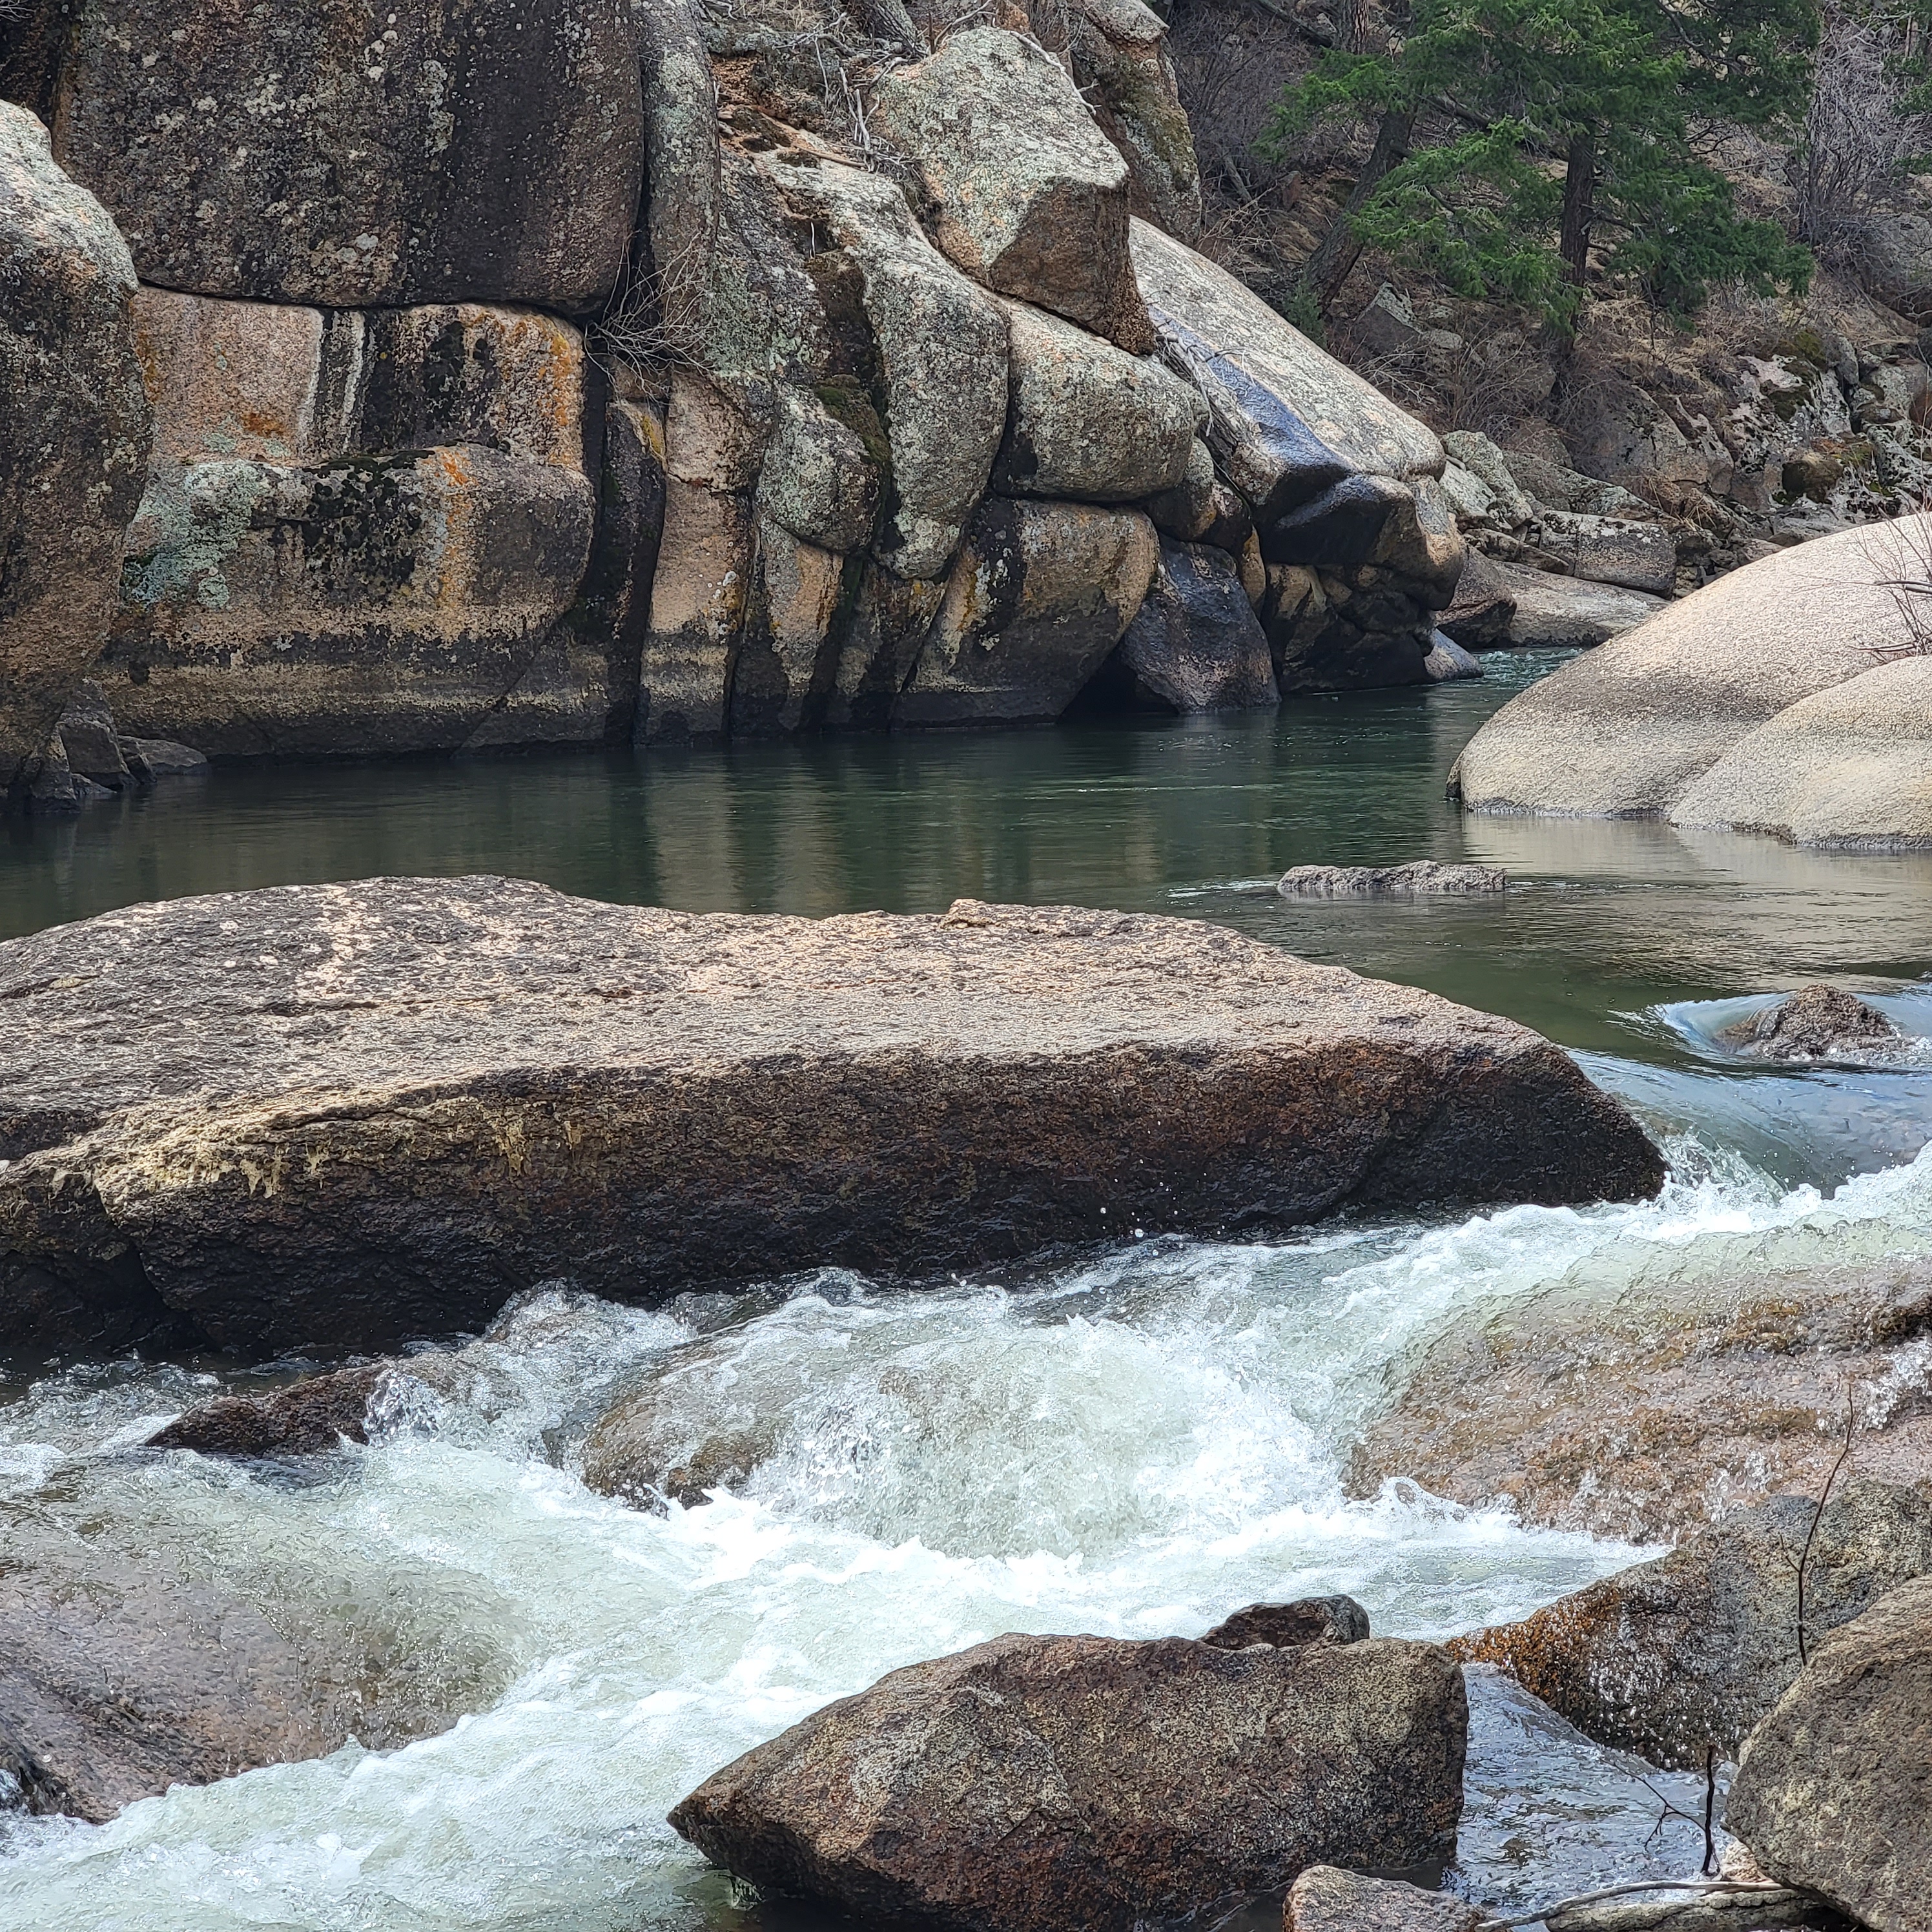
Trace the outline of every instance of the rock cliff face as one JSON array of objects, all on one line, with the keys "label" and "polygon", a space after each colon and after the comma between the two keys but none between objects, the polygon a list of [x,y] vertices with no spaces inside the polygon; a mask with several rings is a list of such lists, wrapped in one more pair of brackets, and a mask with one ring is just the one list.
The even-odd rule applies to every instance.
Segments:
[{"label": "rock cliff face", "polygon": [[[36,190],[90,208],[119,338],[91,340],[75,366],[115,392],[75,398],[74,448],[99,446],[124,498],[147,464],[141,386],[157,424],[144,500],[88,511],[100,541],[68,556],[69,641],[48,640],[26,696],[0,692],[14,770],[45,747],[63,699],[92,664],[121,729],[230,756],[385,752],[626,737],[645,741],[1053,719],[1088,688],[1177,710],[1271,702],[1282,692],[1421,680],[1435,614],[1452,598],[1462,556],[1436,439],[1190,249],[1200,184],[1160,19],[1138,0],[945,13],[889,0],[759,0],[725,11],[681,0],[410,0],[379,27],[348,0],[206,10],[187,23],[160,0],[32,0],[2,34],[0,76],[52,122]],[[26,444],[0,451],[0,484],[26,501],[54,459]],[[1153,591],[1156,609],[1130,650],[1116,650]]]}]

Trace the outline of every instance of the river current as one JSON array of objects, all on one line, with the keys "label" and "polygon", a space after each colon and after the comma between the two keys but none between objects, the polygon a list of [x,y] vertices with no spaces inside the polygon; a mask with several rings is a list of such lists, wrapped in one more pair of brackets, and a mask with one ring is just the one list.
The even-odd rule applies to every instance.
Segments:
[{"label": "river current", "polygon": [[[801,1915],[742,1895],[670,1833],[667,1808],[731,1756],[890,1669],[1009,1630],[1191,1635],[1248,1601],[1347,1590],[1384,1634],[1433,1636],[1524,1612],[1648,1552],[1444,1504],[1406,1484],[1349,1494],[1348,1448],[1445,1324],[1551,1286],[1684,1280],[1765,1261],[1928,1252],[1932,1232],[1932,1066],[1766,1072],[1729,1059],[1716,1029],[1779,991],[1828,976],[1932,1035],[1932,860],[1796,854],[1762,841],[1688,839],[1660,826],[1458,820],[1441,800],[1447,765],[1484,716],[1550,659],[1490,656],[1484,683],[1299,704],[1271,718],[692,754],[235,773],[8,832],[0,849],[0,937],[149,897],[381,872],[520,873],[586,894],[708,910],[933,909],[960,896],[1119,905],[1218,920],[1310,956],[1420,984],[1538,1027],[1638,1108],[1672,1157],[1670,1184],[1652,1204],[1334,1226],[1271,1245],[1131,1240],[1096,1259],[898,1293],[827,1273],[643,1312],[548,1288],[513,1305],[448,1376],[394,1402],[369,1446],[299,1466],[246,1467],[137,1448],[162,1420],[220,1388],[259,1386],[303,1366],[205,1360],[0,1359],[0,1538],[77,1538],[139,1564],[224,1583],[296,1640],[326,1642],[463,1718],[443,1734],[386,1753],[360,1748],[136,1804],[104,1827],[0,1810],[0,1926],[64,1931],[392,1928],[786,1932]],[[1490,1672],[1474,1672],[1466,1828],[1452,1885],[1516,1910],[1625,1875],[1695,1869],[1702,1844],[1660,1807],[1702,1792],[1585,1742]],[[592,1495],[577,1474],[588,1425],[616,1396],[649,1387],[670,1432],[754,1439],[756,1468],[734,1490],[656,1515]],[[1489,860],[1512,874],[1502,903],[1291,905],[1268,889],[1290,863]]]}]

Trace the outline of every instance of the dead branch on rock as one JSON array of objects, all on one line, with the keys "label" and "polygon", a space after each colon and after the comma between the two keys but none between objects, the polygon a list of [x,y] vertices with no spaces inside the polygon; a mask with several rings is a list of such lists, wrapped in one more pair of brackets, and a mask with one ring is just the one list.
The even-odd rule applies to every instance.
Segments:
[{"label": "dead branch on rock", "polygon": [[1700,1873],[1706,1876],[1716,1876],[1718,1864],[1714,1822],[1718,1754],[1714,1744],[1707,1744],[1704,1801],[1701,1817],[1682,1809],[1647,1778],[1639,1778],[1662,1807],[1656,1824],[1646,1841],[1646,1847],[1655,1840],[1672,1816],[1700,1829],[1705,1848]]},{"label": "dead branch on rock", "polygon": [[1634,1881],[1574,1895],[1538,1910],[1490,1922],[1501,1932],[1542,1922],[1550,1932],[1738,1932],[1738,1928],[1781,1925],[1802,1926],[1819,1910],[1820,1901],[1809,1894],[1775,1883],[1699,1878]]},{"label": "dead branch on rock", "polygon": [[1856,1406],[1851,1390],[1847,1390],[1844,1440],[1838,1455],[1828,1474],[1796,1566],[1796,1614],[1798,1645],[1801,1666],[1808,1665],[1808,1648],[1806,1628],[1805,1595],[1808,1570],[1820,1523],[1833,1487],[1852,1452],[1856,1427]]}]

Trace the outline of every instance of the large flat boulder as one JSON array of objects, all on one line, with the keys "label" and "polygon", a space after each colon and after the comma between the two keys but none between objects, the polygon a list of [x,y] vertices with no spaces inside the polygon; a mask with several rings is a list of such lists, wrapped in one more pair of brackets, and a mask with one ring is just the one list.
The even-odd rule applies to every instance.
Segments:
[{"label": "large flat boulder", "polygon": [[873,126],[914,162],[934,208],[934,235],[947,255],[988,287],[1062,315],[1140,355],[1155,346],[1128,248],[1129,168],[1120,151],[1101,133],[1066,72],[1030,38],[990,26],[951,33],[926,61],[884,74],[872,94]]},{"label": "large flat boulder", "polygon": [[1807,1669],[1749,1738],[1728,1799],[1726,1822],[1772,1876],[1819,1894],[1874,1932],[1916,1932],[1927,1923],[1927,1877],[1932,1870],[1932,1577],[1897,1588],[1815,1648]]},{"label": "large flat boulder", "polygon": [[1871,668],[1793,704],[1734,744],[1676,801],[1668,817],[1682,827],[1714,826],[1765,832],[1796,844],[1868,849],[1914,849],[1932,846],[1932,656],[1915,655]]},{"label": "large flat boulder", "polygon": [[1663,608],[1663,599],[1642,592],[1498,560],[1474,550],[1469,553],[1453,601],[1437,620],[1440,628],[1466,648],[1588,649],[1631,631]]},{"label": "large flat boulder", "polygon": [[62,76],[57,157],[105,203],[128,238],[143,280],[203,294],[348,308],[468,300],[534,303],[574,313],[593,308],[614,287],[625,263],[643,175],[644,133],[638,44],[628,13],[600,0],[456,0],[376,16],[358,0],[280,0],[274,5],[183,10],[173,0],[94,0],[80,13]]},{"label": "large flat boulder", "polygon": [[712,1859],[766,1891],[801,1896],[854,1918],[962,1932],[1037,1932],[1073,1924],[1106,1932],[1190,1914],[1228,1897],[1281,1888],[1312,1864],[1404,1868],[1452,1850],[1460,1808],[1468,1711],[1460,1672],[1439,1647],[1388,1640],[1228,1651],[1198,1642],[1006,1636],[949,1658],[894,1672],[866,1692],[830,1706],[721,1770],[673,1810],[670,1822]]},{"label": "large flat boulder", "polygon": [[1800,1616],[1808,1646],[1864,1613],[1888,1591],[1932,1572],[1932,1489],[1858,1478],[1840,1484],[1820,1512],[1815,1500],[1790,1495],[1696,1532],[1666,1556],[1618,1573],[1562,1599],[1526,1620],[1455,1640],[1450,1647],[1465,1661],[1499,1664],[1588,1737],[1668,1767],[1703,1770],[1709,1748],[1730,1759],[1797,1678],[1802,1666]]},{"label": "large flat boulder", "polygon": [[153,428],[132,327],[134,270],[125,244],[98,202],[55,166],[42,124],[20,107],[0,104],[0,806],[35,780],[62,710],[104,645],[115,607],[124,534],[140,501]]},{"label": "large flat boulder", "polygon": [[1874,668],[1873,647],[1909,645],[1910,623],[1885,580],[1900,574],[1900,546],[1928,540],[1932,518],[1913,517],[1895,526],[1849,530],[1780,552],[1730,574],[1658,611],[1636,628],[1525,691],[1488,722],[1462,753],[1450,780],[1467,808],[1591,817],[1664,815],[1733,747],[1790,706]]},{"label": "large flat boulder", "polygon": [[1634,1121],[1556,1048],[1516,1024],[1289,956],[1205,923],[1108,913],[957,904],[944,916],[791,919],[693,915],[574,900],[528,883],[472,878],[292,887],[138,907],[0,946],[0,1312],[6,1340],[134,1334],[174,1320],[238,1348],[333,1340],[359,1347],[480,1328],[514,1292],[558,1278],[632,1302],[833,1263],[918,1279],[1131,1229],[1232,1230],[1296,1224],[1338,1209],[1592,1200],[1654,1192],[1663,1164]]}]

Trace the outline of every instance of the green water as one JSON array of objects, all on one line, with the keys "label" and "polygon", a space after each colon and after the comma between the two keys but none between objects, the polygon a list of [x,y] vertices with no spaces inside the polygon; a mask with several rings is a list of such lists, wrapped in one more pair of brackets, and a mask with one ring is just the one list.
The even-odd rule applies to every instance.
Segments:
[{"label": "green water", "polygon": [[[1294,702],[1275,713],[1001,734],[859,737],[681,754],[614,752],[356,766],[240,768],[89,808],[74,820],[10,821],[0,836],[0,938],[147,899],[379,874],[493,872],[536,878],[578,895],[690,909],[803,913],[943,908],[956,897],[1102,905],[1212,918],[1308,956],[1418,984],[1524,1022],[1573,1047],[1670,1062],[1682,1051],[1672,1033],[1638,1018],[1660,1004],[1785,988],[1822,975],[1880,990],[1932,968],[1932,859],[1804,855],[1758,838],[1682,836],[1660,826],[1464,818],[1445,802],[1442,782],[1460,747],[1507,697],[1560,660],[1549,654],[1497,654],[1482,682]],[[1281,870],[1304,862],[1394,862],[1417,857],[1478,859],[1507,867],[1514,889],[1501,902],[1292,906],[1266,890]]]}]

